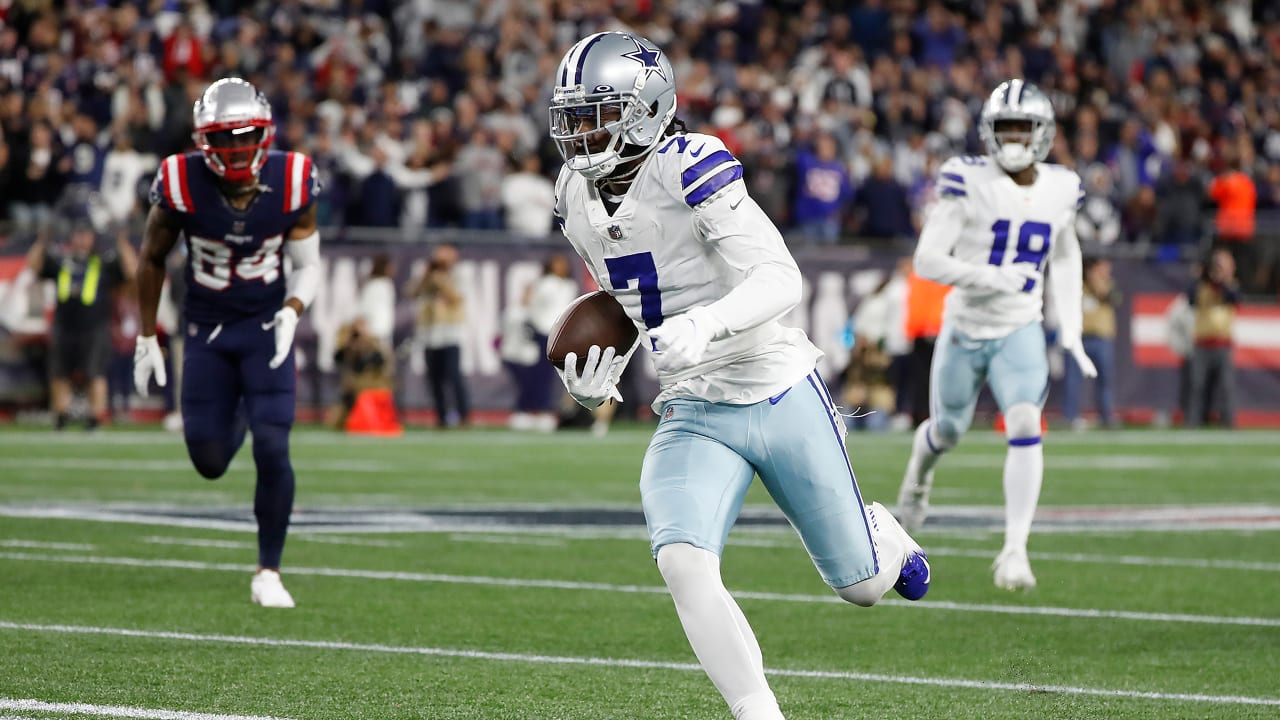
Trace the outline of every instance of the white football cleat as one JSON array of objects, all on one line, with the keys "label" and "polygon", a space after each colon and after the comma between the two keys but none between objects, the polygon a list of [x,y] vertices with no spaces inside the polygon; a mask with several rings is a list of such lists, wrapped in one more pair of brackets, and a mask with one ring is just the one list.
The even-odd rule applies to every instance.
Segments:
[{"label": "white football cleat", "polygon": [[295,603],[292,597],[283,585],[278,571],[263,568],[255,574],[251,584],[251,598],[254,603],[269,608],[295,608]]},{"label": "white football cleat", "polygon": [[1011,591],[1022,590],[1033,590],[1036,586],[1036,579],[1030,567],[1026,549],[1006,548],[997,557],[992,566],[994,573],[994,582],[997,587]]},{"label": "white football cleat", "polygon": [[928,514],[929,506],[929,497],[934,477],[933,470],[921,474],[917,459],[913,456],[909,462],[901,487],[898,499],[896,517],[908,533],[914,533],[921,528]]}]

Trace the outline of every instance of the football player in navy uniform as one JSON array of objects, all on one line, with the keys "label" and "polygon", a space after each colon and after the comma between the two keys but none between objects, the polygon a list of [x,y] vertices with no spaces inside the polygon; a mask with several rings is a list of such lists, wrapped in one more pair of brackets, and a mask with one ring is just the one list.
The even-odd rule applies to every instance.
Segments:
[{"label": "football player in navy uniform", "polygon": [[[195,469],[208,480],[222,476],[251,428],[257,477],[254,511],[258,524],[259,568],[251,583],[251,600],[265,607],[293,608],[295,602],[280,580],[279,567],[294,496],[295,479],[289,456],[289,434],[295,411],[295,368],[292,343],[299,316],[315,297],[321,272],[315,201],[318,188],[310,159],[303,154],[268,150],[275,130],[266,96],[241,78],[226,78],[213,83],[193,106],[196,152],[169,156],[162,163],[152,186],[138,279],[142,328],[136,344],[134,367],[136,389],[145,396],[152,376],[161,387],[166,383],[164,362],[155,334],[156,316],[167,256],[182,235],[187,247],[185,313],[188,322],[181,392],[185,442]],[[286,279],[284,260],[286,253],[293,266]]]}]

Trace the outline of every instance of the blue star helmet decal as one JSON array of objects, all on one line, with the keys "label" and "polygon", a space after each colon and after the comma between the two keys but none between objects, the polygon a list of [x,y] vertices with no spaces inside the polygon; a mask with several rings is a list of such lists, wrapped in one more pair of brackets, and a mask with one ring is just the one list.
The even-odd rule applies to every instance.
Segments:
[{"label": "blue star helmet decal", "polygon": [[660,56],[660,52],[656,50],[647,48],[643,45],[634,37],[630,37],[636,48],[635,52],[625,53],[621,56],[634,60],[642,65],[648,74],[656,74],[664,80],[668,80],[658,61]]}]

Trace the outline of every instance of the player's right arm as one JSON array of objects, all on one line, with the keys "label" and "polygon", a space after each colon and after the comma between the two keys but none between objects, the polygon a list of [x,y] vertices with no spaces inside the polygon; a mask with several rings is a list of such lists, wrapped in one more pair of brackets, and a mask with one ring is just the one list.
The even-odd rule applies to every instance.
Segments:
[{"label": "player's right arm", "polygon": [[914,256],[914,270],[921,277],[938,283],[971,290],[1014,293],[1022,291],[1028,277],[1017,264],[1005,267],[967,262],[954,256],[953,251],[960,240],[969,219],[969,200],[962,169],[963,163],[953,158],[942,165],[936,187],[938,197],[929,211]]},{"label": "player's right arm", "polygon": [[165,278],[166,258],[177,242],[181,228],[180,215],[158,203],[150,209],[146,222],[137,275],[140,321],[140,333],[136,341],[134,361],[134,373],[135,385],[140,395],[147,396],[150,378],[154,375],[158,385],[165,386],[167,379],[164,362],[156,336],[156,318],[161,292]]}]

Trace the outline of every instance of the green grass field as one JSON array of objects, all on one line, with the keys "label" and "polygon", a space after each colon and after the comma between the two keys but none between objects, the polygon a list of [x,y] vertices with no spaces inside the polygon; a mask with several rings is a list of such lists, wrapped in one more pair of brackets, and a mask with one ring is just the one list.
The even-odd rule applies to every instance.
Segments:
[{"label": "green grass field", "polygon": [[[597,440],[579,432],[544,436],[484,431],[365,440],[300,429],[292,450],[300,488],[283,574],[299,608],[267,611],[248,602],[254,559],[251,456],[244,450],[226,477],[210,484],[191,471],[179,437],[158,432],[54,433],[0,430],[0,720],[91,716],[221,720],[230,718],[643,719],[732,717],[688,648],[645,541],[636,485],[649,429],[636,427]],[[931,521],[918,537],[932,556],[933,588],[923,603],[889,600],[869,611],[837,602],[758,485],[724,556],[725,580],[757,630],[774,688],[790,720],[916,720],[1280,718],[1280,434],[1133,432],[1106,435],[1051,432],[1046,441],[1046,479],[1031,552],[1040,585],[1033,593],[1009,594],[991,585],[989,566],[1001,543],[1001,472],[1004,448],[998,436],[976,432],[940,466]],[[848,447],[865,496],[891,505],[909,448],[907,436],[851,435]]]}]

